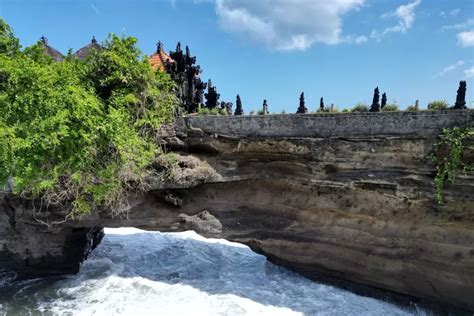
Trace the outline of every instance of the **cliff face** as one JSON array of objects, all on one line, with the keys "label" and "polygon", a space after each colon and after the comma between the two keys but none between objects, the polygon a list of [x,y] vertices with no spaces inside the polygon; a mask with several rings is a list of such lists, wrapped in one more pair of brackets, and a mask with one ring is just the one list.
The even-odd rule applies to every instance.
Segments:
[{"label": "cliff face", "polygon": [[[167,148],[183,156],[193,155],[216,172],[199,177],[199,172],[189,173],[186,183],[154,183],[151,192],[130,199],[130,211],[125,218],[111,218],[104,214],[93,214],[85,218],[48,228],[31,224],[31,206],[19,199],[5,198],[0,207],[0,225],[6,229],[1,234],[0,267],[14,269],[21,275],[31,275],[40,262],[52,263],[51,270],[40,270],[48,274],[73,271],[92,245],[100,240],[100,227],[132,226],[163,231],[178,231],[192,229],[205,236],[218,237],[247,244],[273,261],[287,266],[310,277],[346,280],[474,310],[474,185],[474,177],[459,175],[454,185],[445,187],[445,205],[437,207],[434,201],[434,167],[426,158],[443,127],[472,126],[474,119],[472,110],[422,113],[383,113],[352,115],[287,115],[248,117],[195,117],[178,120],[174,131],[166,139]],[[473,139],[464,156],[474,162]],[[200,169],[199,164],[183,164],[183,168]],[[76,250],[68,261],[65,254],[71,248]],[[49,210],[50,219],[60,211]]]}]

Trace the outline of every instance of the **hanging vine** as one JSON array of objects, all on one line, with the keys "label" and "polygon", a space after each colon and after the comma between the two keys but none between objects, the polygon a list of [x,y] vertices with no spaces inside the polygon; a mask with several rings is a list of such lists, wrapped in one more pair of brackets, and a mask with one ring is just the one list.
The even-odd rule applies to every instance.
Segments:
[{"label": "hanging vine", "polygon": [[443,204],[444,199],[443,190],[446,182],[453,184],[457,173],[461,172],[464,174],[468,174],[474,170],[474,164],[464,161],[463,162],[464,140],[469,137],[474,137],[474,128],[465,128],[455,127],[453,128],[447,128],[443,129],[438,142],[434,146],[433,152],[429,155],[429,159],[435,163],[436,163],[436,175],[434,180],[435,190],[435,200],[438,205]]}]

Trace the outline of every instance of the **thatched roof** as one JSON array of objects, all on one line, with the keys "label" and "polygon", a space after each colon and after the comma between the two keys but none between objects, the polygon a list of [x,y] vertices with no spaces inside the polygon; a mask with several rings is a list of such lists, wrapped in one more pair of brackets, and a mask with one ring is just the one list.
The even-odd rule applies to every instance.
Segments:
[{"label": "thatched roof", "polygon": [[75,57],[81,60],[83,60],[89,57],[93,51],[97,51],[101,49],[102,47],[98,44],[96,39],[93,37],[90,43],[87,45],[76,51],[73,55]]},{"label": "thatched roof", "polygon": [[46,54],[50,56],[56,61],[60,61],[64,59],[64,55],[54,48],[48,45],[48,41],[46,37],[42,36],[40,39],[40,44]]}]

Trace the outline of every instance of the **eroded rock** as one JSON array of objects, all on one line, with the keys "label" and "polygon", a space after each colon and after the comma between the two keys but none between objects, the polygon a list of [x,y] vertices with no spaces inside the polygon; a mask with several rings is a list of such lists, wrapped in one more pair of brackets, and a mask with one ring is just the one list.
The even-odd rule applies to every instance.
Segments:
[{"label": "eroded rock", "polygon": [[[459,175],[454,184],[445,186],[445,204],[439,208],[434,201],[434,167],[426,158],[442,128],[465,124],[472,126],[474,111],[453,111],[448,113],[379,113],[350,116],[339,114],[326,117],[309,115],[224,118],[195,117],[176,124],[178,130],[167,145],[182,157],[194,156],[179,166],[183,181],[156,182],[148,193],[131,196],[129,213],[120,218],[112,218],[105,213],[93,214],[46,231],[31,223],[31,210],[26,206],[12,208],[5,203],[0,205],[1,267],[12,269],[26,276],[37,267],[41,271],[41,261],[55,267],[43,273],[73,272],[80,258],[98,227],[132,226],[147,229],[170,231],[194,230],[205,236],[222,238],[246,244],[274,261],[312,278],[344,280],[474,310],[474,176]],[[64,248],[66,244],[82,250],[75,253],[76,265],[64,260]],[[467,150],[468,159],[474,160],[474,152]],[[24,270],[25,259],[30,261],[29,269]],[[205,175],[194,179],[193,174]],[[57,259],[40,259],[46,256]],[[199,132],[189,131],[199,127]]]}]

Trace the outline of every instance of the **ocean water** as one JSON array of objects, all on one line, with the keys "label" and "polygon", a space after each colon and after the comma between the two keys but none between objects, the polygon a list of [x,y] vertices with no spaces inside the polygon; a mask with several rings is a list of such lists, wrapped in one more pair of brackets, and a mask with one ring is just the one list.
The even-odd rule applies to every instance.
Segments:
[{"label": "ocean water", "polygon": [[150,232],[132,228],[106,229],[106,234],[102,242],[82,265],[78,274],[60,278],[35,279],[23,282],[5,283],[0,286],[0,315],[205,315],[378,315],[425,315],[422,310],[403,308],[387,302],[361,296],[330,286],[317,283],[267,261],[264,256],[255,253],[246,246],[219,239],[207,239],[191,231],[180,233],[170,233]]}]

